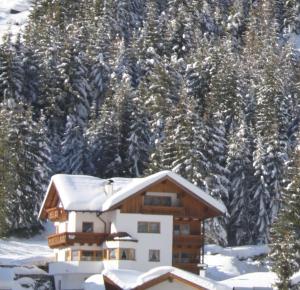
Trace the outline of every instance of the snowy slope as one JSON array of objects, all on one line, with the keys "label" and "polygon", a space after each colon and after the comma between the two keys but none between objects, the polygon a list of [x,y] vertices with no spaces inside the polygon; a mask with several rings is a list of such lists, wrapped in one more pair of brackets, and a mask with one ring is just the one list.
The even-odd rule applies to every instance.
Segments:
[{"label": "snowy slope", "polygon": [[0,0],[0,42],[2,42],[3,35],[4,35],[9,31],[10,31],[14,34],[18,33],[24,26],[28,17],[31,0]]},{"label": "snowy slope", "polygon": [[54,255],[53,251],[48,246],[47,239],[47,235],[54,232],[53,226],[50,224],[45,224],[46,231],[42,234],[34,237],[30,239],[18,239],[14,238],[6,239],[0,239],[0,265],[15,265],[19,266],[26,265],[43,265],[46,263],[54,260]]},{"label": "snowy slope", "polygon": [[254,246],[232,247],[225,248],[215,245],[207,245],[205,248],[205,262],[208,266],[206,274],[209,278],[219,281],[223,280],[237,277],[248,273],[267,272],[269,271],[268,266],[257,258],[268,253],[270,249],[266,246]]}]

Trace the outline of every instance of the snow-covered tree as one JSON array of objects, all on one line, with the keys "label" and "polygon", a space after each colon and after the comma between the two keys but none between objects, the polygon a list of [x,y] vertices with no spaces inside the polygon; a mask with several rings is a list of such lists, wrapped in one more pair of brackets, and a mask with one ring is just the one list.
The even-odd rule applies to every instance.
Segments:
[{"label": "snow-covered tree", "polygon": [[292,289],[290,279],[292,275],[300,269],[300,244],[299,240],[300,234],[300,194],[299,190],[300,186],[300,178],[299,165],[300,159],[299,142],[288,168],[287,175],[289,183],[285,189],[281,200],[282,204],[280,212],[271,230],[272,240],[270,257],[273,263],[272,269],[278,275],[279,280],[276,284],[277,288],[285,290]]}]

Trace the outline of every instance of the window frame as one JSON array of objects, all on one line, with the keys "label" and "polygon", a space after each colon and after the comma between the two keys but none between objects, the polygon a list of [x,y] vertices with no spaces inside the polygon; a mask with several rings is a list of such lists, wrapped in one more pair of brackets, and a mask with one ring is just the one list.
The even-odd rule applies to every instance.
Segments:
[{"label": "window frame", "polygon": [[[142,221],[138,221],[137,228],[137,232],[139,233],[143,233],[160,234],[161,232],[161,223],[159,222],[154,222]],[[158,231],[152,231],[151,229],[151,225],[155,225],[153,224],[158,225]],[[142,224],[146,224],[146,228],[148,228],[144,231],[140,231],[140,225]]]},{"label": "window frame", "polygon": [[[90,233],[94,232],[94,223],[92,222],[82,222],[82,232],[86,233]],[[88,224],[92,226],[91,229],[92,227],[92,231],[88,231],[84,230],[84,226],[87,225],[88,225]]]},{"label": "window frame", "polygon": [[[148,260],[150,262],[160,262],[160,250],[158,249],[149,249],[149,253]],[[158,259],[152,259],[153,255],[153,252],[157,253],[155,254],[157,258]]]},{"label": "window frame", "polygon": [[[81,250],[80,261],[94,261],[94,251],[92,250]],[[89,255],[84,255],[87,253],[89,253]],[[88,256],[91,259],[87,259]]]},{"label": "window frame", "polygon": [[[173,232],[174,236],[186,236],[191,235],[191,225],[188,223],[175,223],[173,226]],[[185,230],[189,229],[188,230],[188,231]]]},{"label": "window frame", "polygon": [[[149,195],[151,194],[147,195],[145,195],[143,201],[143,205],[145,206],[162,207],[171,207],[172,205],[172,198],[173,197],[169,196]],[[152,199],[152,203],[151,201]]]},{"label": "window frame", "polygon": [[[136,260],[136,256],[135,249],[133,248],[110,248],[106,250],[107,254],[107,260],[111,260],[126,261],[134,261]],[[125,251],[126,258],[122,258],[122,251]],[[111,254],[114,250],[114,258],[111,258]]]}]

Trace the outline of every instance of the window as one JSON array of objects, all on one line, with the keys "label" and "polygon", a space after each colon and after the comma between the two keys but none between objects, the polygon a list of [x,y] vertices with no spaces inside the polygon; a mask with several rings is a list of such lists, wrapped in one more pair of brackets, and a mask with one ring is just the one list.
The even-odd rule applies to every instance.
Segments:
[{"label": "window", "polygon": [[182,223],[184,224],[174,224],[174,235],[190,235],[190,225],[186,223]]},{"label": "window", "polygon": [[109,249],[108,253],[109,251],[109,260],[116,260],[117,259],[116,254],[116,249]]},{"label": "window", "polygon": [[108,249],[108,254],[109,260],[135,260],[135,250],[130,248],[120,248],[118,249]]},{"label": "window", "polygon": [[180,225],[178,224],[174,224],[174,235],[180,235],[180,231],[181,233],[180,229]]},{"label": "window", "polygon": [[119,259],[122,260],[135,260],[135,250],[133,249],[124,248],[120,248],[119,251]]},{"label": "window", "polygon": [[170,196],[153,196],[147,195],[145,196],[144,197],[144,205],[153,206],[171,206],[172,204],[172,200]]},{"label": "window", "polygon": [[95,261],[102,261],[103,259],[103,251],[95,251]]},{"label": "window", "polygon": [[72,261],[79,261],[79,257],[80,255],[79,252],[81,252],[77,250],[73,250],[72,253]]},{"label": "window", "polygon": [[200,257],[198,253],[190,253],[184,252],[180,252],[178,253],[174,253],[173,256],[173,263],[199,263]]},{"label": "window", "polygon": [[66,250],[65,253],[65,261],[71,261],[71,251],[70,250]]},{"label": "window", "polygon": [[149,252],[149,261],[154,262],[159,262],[160,260],[160,250],[158,250],[150,249]]},{"label": "window", "polygon": [[160,233],[160,223],[158,222],[138,222],[138,232],[141,233]]},{"label": "window", "polygon": [[82,232],[93,232],[93,223],[91,222],[83,222],[82,225]]},{"label": "window", "polygon": [[81,259],[79,260],[84,261],[93,261],[93,251],[81,251]]}]

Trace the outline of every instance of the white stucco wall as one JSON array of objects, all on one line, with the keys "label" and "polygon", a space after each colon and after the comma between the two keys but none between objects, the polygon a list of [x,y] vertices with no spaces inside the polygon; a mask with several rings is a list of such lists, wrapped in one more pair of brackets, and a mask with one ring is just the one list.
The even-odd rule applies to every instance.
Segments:
[{"label": "white stucco wall", "polygon": [[104,268],[102,262],[87,262],[83,261],[81,262],[58,262],[49,264],[49,274],[54,275],[55,280],[56,288],[58,290],[59,280],[61,281],[61,290],[65,290],[70,289],[74,290],[79,289],[83,289],[83,284],[84,280],[92,275],[101,273]]},{"label": "white stucco wall", "polygon": [[86,213],[81,212],[77,212],[76,215],[76,220],[75,231],[77,232],[81,232],[82,230],[82,223],[85,222],[92,222],[94,225],[94,232],[99,232],[97,233],[104,232],[105,227],[103,222],[97,217],[96,213],[90,213],[86,212]]},{"label": "white stucco wall", "polygon": [[[69,273],[71,274],[56,275],[55,278],[55,284],[56,290],[79,290],[84,289],[84,281],[91,276],[95,274],[96,273],[78,274],[73,274]],[[61,285],[61,289],[59,289],[59,285]]]},{"label": "white stucco wall", "polygon": [[[118,210],[103,214],[100,217],[106,221],[106,231],[111,233],[120,232],[126,232],[139,242],[119,241],[110,241],[106,242],[100,247],[96,245],[82,245],[76,244],[66,249],[56,249],[55,252],[58,253],[58,263],[50,263],[49,273],[54,275],[56,282],[61,280],[62,289],[81,289],[82,281],[88,276],[101,273],[104,268],[111,269],[131,269],[143,272],[148,270],[154,267],[166,265],[172,265],[172,249],[173,227],[173,217],[166,215],[124,214]],[[99,250],[105,248],[131,248],[135,249],[136,261],[114,260],[99,262],[89,262],[85,261],[79,262],[63,262],[65,258],[65,250],[70,249],[77,250]],[[69,219],[67,223],[67,230],[65,223],[59,224],[61,232],[82,232],[82,222],[94,222],[94,232],[104,232],[104,226],[103,222],[99,220],[95,213],[69,212]],[[138,233],[138,221],[153,222],[160,222],[160,233]],[[149,250],[151,249],[160,251],[160,262],[149,262]],[[76,273],[76,278],[72,275]]]},{"label": "white stucco wall", "polygon": [[49,274],[53,274],[54,275],[59,274],[80,273],[84,274],[85,273],[100,273],[103,269],[103,264],[102,262],[82,261],[78,262],[74,261],[70,262],[58,262],[50,263],[49,266]]},{"label": "white stucco wall", "polygon": [[[132,264],[134,270],[146,271],[154,267],[166,265],[172,265],[172,248],[173,226],[173,217],[166,215],[130,214],[124,214],[117,210],[115,218],[112,222],[111,227],[111,232],[126,232],[130,234],[133,238],[139,241],[134,245],[136,249],[136,263]],[[155,222],[160,222],[160,233],[138,233],[138,221]],[[156,250],[160,250],[160,262],[149,262],[149,250],[151,249]]]},{"label": "white stucco wall", "polygon": [[71,232],[75,232],[76,226],[76,213],[74,212],[69,212],[68,217],[68,221],[62,222],[56,222],[54,223],[55,227],[58,227],[58,233]]},{"label": "white stucco wall", "polygon": [[76,219],[77,215],[76,212],[72,211],[73,212],[69,212],[68,217],[68,232],[76,232]]},{"label": "white stucco wall", "polygon": [[54,249],[54,252],[57,258],[57,262],[61,262],[65,261],[65,249]]}]

